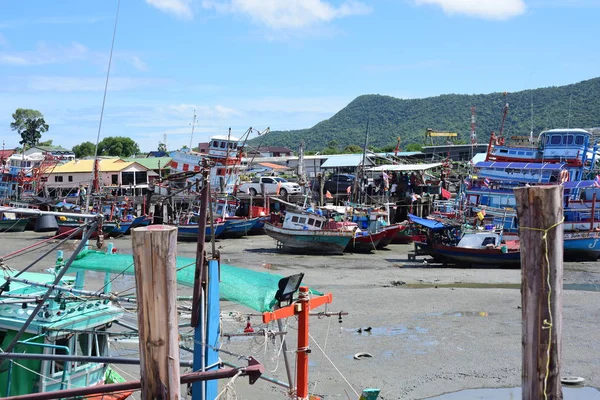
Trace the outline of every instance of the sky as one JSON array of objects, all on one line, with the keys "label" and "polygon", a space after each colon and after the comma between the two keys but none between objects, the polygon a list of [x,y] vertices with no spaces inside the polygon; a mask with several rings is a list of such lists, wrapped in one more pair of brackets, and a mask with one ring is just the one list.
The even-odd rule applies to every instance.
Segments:
[{"label": "sky", "polygon": [[[84,141],[96,142],[97,136],[128,136],[138,143],[142,151],[156,150],[165,137],[169,150],[208,141],[209,136],[227,134],[229,127],[238,138],[250,127],[258,131],[308,128],[336,113],[361,94],[380,94],[403,98],[419,98],[451,93],[469,94],[511,91],[568,84],[600,76],[600,54],[597,41],[600,0],[120,0],[59,0],[0,0],[0,137],[7,149],[17,146],[20,136],[9,128],[13,113],[18,107],[41,110],[51,129],[41,138],[69,148]],[[110,69],[102,125],[100,119],[110,59]],[[110,55],[117,9],[118,14],[112,59]]]}]

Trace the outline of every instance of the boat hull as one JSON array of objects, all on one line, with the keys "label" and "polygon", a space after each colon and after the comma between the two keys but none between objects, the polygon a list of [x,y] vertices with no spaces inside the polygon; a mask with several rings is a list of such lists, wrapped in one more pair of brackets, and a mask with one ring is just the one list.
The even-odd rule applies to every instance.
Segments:
[{"label": "boat hull", "polygon": [[[67,237],[71,233],[73,229],[77,229],[83,225],[79,223],[59,223],[58,226],[57,234],[63,238]],[[103,233],[105,237],[110,237],[112,233],[116,228],[116,224],[112,223],[103,224]],[[82,231],[80,231],[70,239],[82,239]],[[98,238],[98,233],[97,228],[92,234],[90,238]]]},{"label": "boat hull", "polygon": [[483,249],[470,248],[441,245],[433,245],[428,251],[436,260],[440,260],[445,263],[455,264],[461,266],[465,265],[476,266],[495,266],[507,268],[520,268],[520,251],[514,250],[510,250],[504,254],[499,248]]},{"label": "boat hull", "polygon": [[600,232],[592,231],[588,231],[586,232],[577,232],[569,233],[565,232],[563,237],[564,245],[564,253],[563,257],[565,261],[596,261],[600,256]]},{"label": "boat hull", "polygon": [[391,241],[391,244],[409,244],[413,242],[412,231],[412,230],[409,224],[404,224],[406,225],[400,225],[400,228]]},{"label": "boat hull", "polygon": [[258,218],[253,218],[249,219],[245,218],[238,219],[227,219],[225,222],[225,228],[222,234],[223,237],[232,238],[237,238],[247,236],[258,220]]},{"label": "boat hull", "polygon": [[23,232],[28,224],[28,219],[24,219],[12,220],[0,220],[0,233],[7,232]]},{"label": "boat hull", "polygon": [[342,254],[347,245],[354,236],[354,232],[350,231],[307,230],[296,230],[277,227],[269,223],[265,223],[265,230],[267,234],[278,242],[278,246],[285,252],[311,254]]},{"label": "boat hull", "polygon": [[381,249],[384,248],[391,243],[393,239],[397,233],[400,229],[400,225],[395,224],[397,225],[390,225],[384,228],[382,231],[386,232],[386,236],[382,238],[377,246],[377,249]]},{"label": "boat hull", "polygon": [[365,235],[358,235],[350,240],[348,244],[345,249],[345,252],[358,253],[368,253],[376,249],[381,240],[386,237],[388,233],[385,231],[381,231],[376,233],[369,233]]},{"label": "boat hull", "polygon": [[[191,224],[187,225],[178,225],[178,229],[177,238],[180,241],[194,241],[198,239],[198,224]],[[225,228],[225,223],[219,223],[214,225],[215,231],[215,238],[220,237],[223,232]],[[207,224],[205,232],[205,241],[210,241],[212,236],[212,232],[210,224]]]}]

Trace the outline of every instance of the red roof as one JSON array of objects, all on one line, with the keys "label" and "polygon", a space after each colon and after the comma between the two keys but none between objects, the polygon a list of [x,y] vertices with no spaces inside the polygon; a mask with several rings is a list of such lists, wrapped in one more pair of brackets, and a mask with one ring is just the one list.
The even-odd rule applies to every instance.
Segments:
[{"label": "red roof", "polygon": [[0,159],[6,159],[8,158],[15,153],[15,150],[13,149],[9,149],[11,150],[0,150]]}]

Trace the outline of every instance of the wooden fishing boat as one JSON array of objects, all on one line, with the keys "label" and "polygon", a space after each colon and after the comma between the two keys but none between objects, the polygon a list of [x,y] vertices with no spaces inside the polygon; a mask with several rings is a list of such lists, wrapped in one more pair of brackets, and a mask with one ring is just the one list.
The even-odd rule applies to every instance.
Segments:
[{"label": "wooden fishing boat", "polygon": [[[80,297],[69,295],[67,290],[80,289],[75,277],[64,276],[51,298],[44,306],[44,311],[37,314],[20,337],[17,345],[13,351],[18,353],[61,355],[100,356],[106,357],[110,355],[107,327],[121,318],[124,313],[123,309],[110,302],[98,301],[88,302],[84,308]],[[99,385],[107,383],[106,376],[111,374],[108,364],[91,361],[69,362],[55,360],[23,359],[8,363],[0,371],[0,395],[4,397],[54,391],[71,387],[79,387]],[[18,301],[5,301],[0,312],[0,346],[5,349],[29,318],[36,305],[36,299],[44,285],[52,284],[56,277],[55,274],[26,272],[16,277],[17,270],[6,270],[4,276],[0,278],[0,285],[10,281],[2,295],[22,299]],[[59,288],[65,287],[64,291]]]},{"label": "wooden fishing boat", "polygon": [[222,236],[229,238],[237,238],[247,236],[258,220],[258,218],[233,217],[229,217],[224,220],[225,226]]},{"label": "wooden fishing boat", "polygon": [[386,238],[388,232],[382,230],[382,231],[374,233],[368,232],[357,232],[354,238],[352,238],[346,247],[344,252],[359,253],[368,253],[376,249],[382,239]]},{"label": "wooden fishing boat", "polygon": [[[178,229],[177,238],[180,241],[192,241],[198,239],[198,223],[190,223],[188,224],[181,224],[177,225]],[[223,232],[225,228],[225,223],[214,223],[215,238],[220,237]],[[212,232],[210,224],[207,224],[205,232],[205,240],[210,241],[212,236]]]},{"label": "wooden fishing boat", "polygon": [[406,221],[399,224],[400,227],[395,236],[391,239],[391,244],[409,244],[413,242],[413,233],[409,223]]},{"label": "wooden fishing boat", "polygon": [[294,253],[317,254],[342,254],[344,250],[350,241],[355,236],[356,226],[349,228],[352,230],[344,229],[336,230],[328,229],[324,229],[327,223],[327,219],[321,215],[300,210],[287,210],[283,224],[273,223],[265,223],[265,230],[268,235],[276,240],[278,248],[284,251]]},{"label": "wooden fishing boat", "polygon": [[23,218],[19,219],[12,219],[0,220],[0,233],[7,232],[23,232],[28,224],[28,218]]},{"label": "wooden fishing boat", "polygon": [[[58,226],[57,235],[64,237],[68,236],[75,229],[79,228],[85,224],[77,221],[59,221]],[[103,223],[102,230],[105,237],[109,237],[116,228],[118,224],[114,223]],[[81,230],[71,239],[82,239],[82,232]],[[91,238],[97,238],[98,234],[97,228],[92,234]]]},{"label": "wooden fishing boat", "polygon": [[385,237],[382,238],[377,246],[378,250],[384,248],[390,244],[395,236],[396,236],[401,227],[399,224],[394,224],[383,227],[382,230],[386,233]]}]

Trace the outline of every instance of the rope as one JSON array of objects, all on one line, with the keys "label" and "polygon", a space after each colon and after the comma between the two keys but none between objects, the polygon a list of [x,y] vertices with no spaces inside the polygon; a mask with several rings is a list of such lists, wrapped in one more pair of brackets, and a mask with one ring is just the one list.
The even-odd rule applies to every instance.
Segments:
[{"label": "rope", "polygon": [[546,282],[548,289],[547,301],[548,311],[548,319],[544,319],[542,329],[548,330],[548,343],[546,351],[546,370],[544,378],[544,399],[547,400],[547,390],[548,380],[550,373],[550,355],[552,344],[551,336],[552,338],[553,318],[551,308],[551,301],[552,289],[550,273],[550,265],[548,251],[547,235],[549,231],[557,227],[563,223],[565,219],[564,216],[560,221],[545,229],[539,228],[525,227],[521,226],[520,229],[542,232],[542,239],[544,243],[544,257],[546,264]]},{"label": "rope", "polygon": [[[323,350],[325,350],[327,347],[328,338],[330,329],[331,322],[332,318],[329,318],[328,325],[326,333],[325,341],[323,346]],[[317,375],[317,377],[314,384],[313,391],[312,389],[313,394],[316,394],[316,390],[320,377],[321,371],[319,368],[319,371]]]},{"label": "rope", "polygon": [[226,394],[226,398],[232,398],[237,399],[237,395],[235,391],[234,385],[235,381],[242,373],[243,372],[239,371],[238,372],[225,386],[223,390],[219,393],[215,399],[216,400],[220,399],[222,395]]},{"label": "rope", "polygon": [[310,338],[323,354],[325,358],[329,361],[334,368],[339,374],[356,395],[358,397],[360,397],[360,395],[353,387],[348,380],[342,373],[329,357],[309,332],[309,334]]}]

